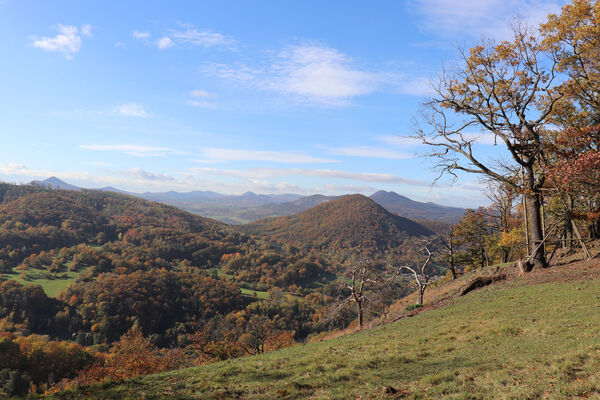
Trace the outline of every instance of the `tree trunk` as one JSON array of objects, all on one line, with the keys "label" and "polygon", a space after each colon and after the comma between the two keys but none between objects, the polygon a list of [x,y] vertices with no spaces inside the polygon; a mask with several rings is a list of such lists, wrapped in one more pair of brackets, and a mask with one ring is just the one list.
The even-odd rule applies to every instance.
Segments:
[{"label": "tree trunk", "polygon": [[424,293],[426,287],[425,285],[421,285],[419,286],[418,295],[418,300],[417,305],[423,305],[423,301]]},{"label": "tree trunk", "polygon": [[525,168],[524,184],[526,191],[527,202],[526,206],[528,217],[528,228],[531,253],[531,260],[534,268],[547,268],[547,262],[543,244],[539,246],[543,241],[543,222],[541,213],[542,209],[540,199],[540,191],[536,182],[535,173],[532,165]]},{"label": "tree trunk", "polygon": [[457,277],[456,269],[454,259],[454,253],[453,236],[454,235],[450,234],[449,242],[450,262],[450,267],[452,275],[452,279],[455,280]]},{"label": "tree trunk", "polygon": [[541,205],[538,194],[533,195],[528,195],[527,207],[529,216],[529,228],[531,252],[532,256],[532,261],[534,268],[547,268],[547,263],[546,256],[544,252],[544,246],[538,246],[543,240],[543,235],[541,213]]},{"label": "tree trunk", "polygon": [[363,327],[363,315],[362,302],[356,302],[357,306],[358,319],[359,327],[362,331]]},{"label": "tree trunk", "polygon": [[501,250],[501,258],[500,262],[503,263],[509,262],[508,261],[508,251],[506,249],[502,249],[504,250]]}]

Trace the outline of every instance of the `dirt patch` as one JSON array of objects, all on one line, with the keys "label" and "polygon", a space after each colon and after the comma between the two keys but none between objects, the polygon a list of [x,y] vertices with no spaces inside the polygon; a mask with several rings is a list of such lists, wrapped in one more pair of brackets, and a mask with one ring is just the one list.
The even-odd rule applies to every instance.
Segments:
[{"label": "dirt patch", "polygon": [[481,288],[506,279],[506,274],[498,274],[491,276],[482,276],[478,277],[473,280],[466,286],[459,291],[459,296],[463,296],[474,290]]}]

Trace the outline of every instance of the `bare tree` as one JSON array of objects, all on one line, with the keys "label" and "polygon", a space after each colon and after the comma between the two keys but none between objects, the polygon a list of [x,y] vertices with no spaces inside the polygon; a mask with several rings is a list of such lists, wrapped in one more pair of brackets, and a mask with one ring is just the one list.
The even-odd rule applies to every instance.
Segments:
[{"label": "bare tree", "polygon": [[374,284],[378,282],[370,277],[372,270],[371,265],[367,262],[361,262],[350,271],[350,283],[346,283],[346,288],[351,291],[350,295],[337,307],[341,309],[353,302],[356,306],[358,321],[360,329],[363,329],[363,315],[365,302],[370,300],[365,293],[365,284],[369,283]]},{"label": "bare tree", "polygon": [[424,249],[427,253],[427,257],[425,261],[421,266],[420,270],[412,269],[414,268],[405,265],[397,267],[396,271],[399,276],[403,270],[407,270],[412,274],[417,285],[418,292],[418,296],[417,305],[423,305],[423,300],[424,294],[426,289],[429,284],[433,283],[432,279],[435,275],[431,271],[427,269],[432,257],[432,254],[426,246]]},{"label": "bare tree", "polygon": [[[423,111],[416,125],[416,138],[435,149],[427,155],[438,159],[436,166],[440,171],[440,177],[447,173],[456,179],[459,172],[478,174],[506,184],[526,196],[529,219],[529,231],[531,247],[535,250],[533,261],[536,267],[547,267],[545,252],[537,245],[543,240],[539,193],[545,179],[541,164],[544,159],[545,139],[545,128],[550,124],[556,103],[563,97],[559,90],[556,76],[557,64],[555,54],[544,47],[536,33],[521,26],[515,26],[513,41],[506,42],[483,41],[468,52],[460,51],[462,65],[453,73],[444,73],[435,89],[435,95],[424,104]],[[501,142],[509,159],[490,159],[486,152],[481,153],[478,144],[484,134],[491,136],[496,144]]]}]

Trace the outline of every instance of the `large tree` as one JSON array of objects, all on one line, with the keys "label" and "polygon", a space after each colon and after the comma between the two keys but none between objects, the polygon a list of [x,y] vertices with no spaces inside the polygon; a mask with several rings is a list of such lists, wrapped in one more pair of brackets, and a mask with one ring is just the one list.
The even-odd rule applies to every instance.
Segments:
[{"label": "large tree", "polygon": [[[539,243],[543,240],[540,198],[540,191],[545,179],[542,167],[546,139],[545,134],[556,104],[563,96],[558,89],[557,62],[552,52],[543,43],[537,32],[522,26],[515,26],[512,41],[495,42],[491,40],[483,41],[469,50],[460,52],[461,64],[452,72],[445,72],[436,86],[434,96],[424,104],[423,111],[416,125],[417,138],[434,149],[428,154],[438,160],[436,165],[443,174],[448,173],[455,177],[459,171],[476,174],[504,183],[526,196],[533,266],[538,267],[547,267],[546,257]],[[506,157],[491,157],[478,144],[479,138],[485,134],[493,136],[497,145],[503,146]]]}]

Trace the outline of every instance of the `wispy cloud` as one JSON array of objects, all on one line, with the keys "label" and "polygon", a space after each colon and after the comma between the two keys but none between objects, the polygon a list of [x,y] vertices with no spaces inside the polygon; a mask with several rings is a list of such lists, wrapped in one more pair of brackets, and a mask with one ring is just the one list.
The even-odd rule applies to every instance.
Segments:
[{"label": "wispy cloud", "polygon": [[482,34],[490,35],[500,39],[504,39],[510,36],[510,23],[517,17],[529,23],[536,25],[545,20],[548,14],[559,11],[562,1],[552,0],[548,1],[536,0],[464,0],[460,1],[450,0],[415,0],[407,3],[410,8],[421,17],[422,28],[443,34],[454,34],[461,33],[478,36]]},{"label": "wispy cloud", "polygon": [[262,70],[252,68],[241,62],[237,62],[232,65],[220,63],[206,63],[200,67],[200,71],[206,75],[216,77],[238,84],[248,85],[257,87],[264,86],[260,78],[265,72]]},{"label": "wispy cloud", "polygon": [[358,157],[378,158],[387,159],[405,159],[412,158],[412,155],[405,153],[399,152],[388,148],[367,146],[356,146],[352,147],[342,147],[329,150],[334,154],[339,155]]},{"label": "wispy cloud", "polygon": [[266,179],[274,177],[297,176],[304,176],[339,179],[368,182],[374,182],[392,184],[404,184],[422,186],[429,185],[428,183],[421,181],[404,178],[396,175],[390,174],[363,172],[351,172],[338,170],[324,169],[281,168],[253,168],[246,170],[218,169],[214,168],[194,168],[193,171],[222,176],[234,177],[250,179]]},{"label": "wispy cloud", "polygon": [[236,42],[233,38],[224,35],[219,33],[213,32],[207,29],[199,29],[190,24],[181,24],[183,29],[177,30],[172,30],[169,35],[178,42],[194,46],[209,47],[220,47],[233,48]]},{"label": "wispy cloud", "polygon": [[90,145],[81,145],[79,147],[87,150],[100,151],[118,152],[129,155],[140,157],[162,157],[170,155],[181,155],[186,153],[169,148],[148,146],[140,145],[128,144],[106,145],[92,144]]},{"label": "wispy cloud", "polygon": [[148,118],[153,115],[147,111],[144,106],[133,102],[127,102],[129,103],[124,103],[114,107],[113,112],[120,115],[131,117],[144,118]]},{"label": "wispy cloud", "polygon": [[80,51],[82,44],[82,36],[92,36],[92,30],[91,26],[87,24],[83,25],[79,28],[77,26],[60,24],[56,27],[59,33],[53,37],[47,37],[45,36],[40,38],[36,36],[32,37],[33,42],[32,45],[45,51],[50,52],[61,52],[67,59],[72,60],[76,54]]},{"label": "wispy cloud", "polygon": [[146,31],[140,31],[136,30],[132,33],[132,37],[150,46],[155,46],[160,50],[165,50],[177,45],[186,46],[202,47],[206,48],[215,47],[223,48],[231,50],[235,48],[236,41],[232,38],[219,33],[213,32],[207,29],[199,29],[190,24],[179,24],[181,29],[171,29],[164,33],[157,39],[153,41],[151,39],[152,35]]},{"label": "wispy cloud", "polygon": [[204,163],[209,163],[233,161],[259,161],[283,163],[301,164],[314,163],[334,163],[339,161],[332,159],[315,157],[299,152],[271,151],[235,149],[225,148],[204,148],[202,151],[202,158],[193,161]]}]

